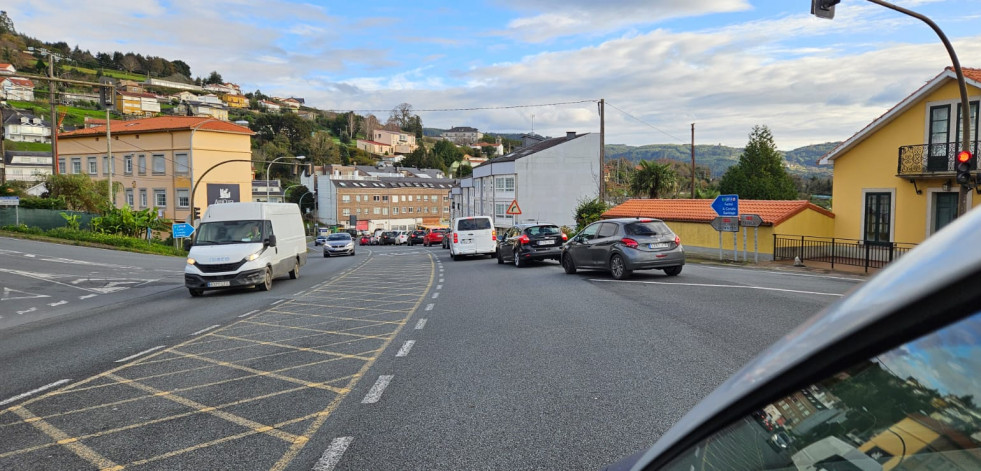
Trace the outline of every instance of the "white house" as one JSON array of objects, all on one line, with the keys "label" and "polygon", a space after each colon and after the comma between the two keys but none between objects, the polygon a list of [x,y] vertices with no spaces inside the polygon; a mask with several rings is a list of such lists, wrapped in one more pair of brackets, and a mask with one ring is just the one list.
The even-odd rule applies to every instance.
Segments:
[{"label": "white house", "polygon": [[12,75],[16,74],[16,68],[12,64],[8,63],[0,63],[0,75]]},{"label": "white house", "polygon": [[8,100],[25,101],[34,101],[34,85],[32,81],[28,79],[16,77],[4,77],[0,79],[0,97]]},{"label": "white house", "polygon": [[52,173],[52,161],[51,152],[27,151],[6,151],[4,157],[4,165],[5,177],[7,181],[21,181],[36,182],[44,179]]},{"label": "white house", "polygon": [[3,119],[2,123],[4,132],[5,139],[21,142],[50,143],[51,131],[50,125],[41,118],[28,113],[14,111],[10,112],[2,112]]},{"label": "white house", "polygon": [[[489,161],[474,168],[472,177],[462,180],[458,190],[451,193],[453,200],[453,217],[479,215],[493,216],[496,227],[509,227],[517,223],[532,221],[550,222],[558,225],[575,226],[574,211],[580,201],[598,197],[600,170],[600,150],[599,135],[594,133],[578,134],[570,132],[564,137],[548,139],[533,145],[521,148],[510,154]],[[520,210],[520,214],[507,214],[510,208]]]},{"label": "white house", "polygon": [[463,126],[452,127],[450,130],[441,133],[441,137],[458,145],[472,145],[479,141],[479,139],[483,137],[483,133],[479,132],[476,128]]}]

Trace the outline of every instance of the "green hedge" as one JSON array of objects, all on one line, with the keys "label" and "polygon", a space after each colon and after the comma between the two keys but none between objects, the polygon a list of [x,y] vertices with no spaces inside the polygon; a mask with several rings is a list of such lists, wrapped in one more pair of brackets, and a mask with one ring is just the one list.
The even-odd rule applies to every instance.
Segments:
[{"label": "green hedge", "polygon": [[149,241],[144,239],[125,236],[92,232],[84,230],[74,230],[63,227],[56,228],[45,231],[39,228],[22,225],[18,226],[6,226],[0,227],[0,231],[4,231],[12,233],[25,235],[32,239],[56,239],[72,241],[77,245],[100,245],[112,247],[127,251],[142,253],[177,256],[186,256],[186,252],[180,248],[176,248],[167,242],[155,240]]}]

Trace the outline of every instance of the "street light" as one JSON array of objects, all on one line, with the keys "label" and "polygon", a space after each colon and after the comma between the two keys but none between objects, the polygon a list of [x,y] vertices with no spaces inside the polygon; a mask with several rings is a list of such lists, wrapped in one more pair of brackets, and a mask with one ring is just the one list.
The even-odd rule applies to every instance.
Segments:
[{"label": "street light", "polygon": [[[273,164],[282,159],[291,158],[290,156],[282,156],[276,158],[267,165],[267,170],[265,175],[266,179],[266,185],[267,191],[266,198],[266,202],[269,202],[270,194],[270,177],[269,173]],[[305,159],[305,156],[299,155],[299,156],[291,157],[298,160],[302,160]]]}]

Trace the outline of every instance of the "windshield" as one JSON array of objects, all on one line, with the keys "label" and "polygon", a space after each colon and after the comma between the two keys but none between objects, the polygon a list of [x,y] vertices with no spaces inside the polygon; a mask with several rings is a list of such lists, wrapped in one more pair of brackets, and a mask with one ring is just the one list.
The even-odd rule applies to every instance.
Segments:
[{"label": "windshield", "polygon": [[351,238],[350,234],[344,233],[335,233],[335,234],[328,235],[327,240],[333,241],[340,240],[350,240]]},{"label": "windshield", "polygon": [[197,236],[195,240],[196,245],[251,243],[261,242],[265,236],[262,231],[263,221],[257,220],[249,220],[245,221],[230,221],[208,222],[202,223],[195,232]]}]

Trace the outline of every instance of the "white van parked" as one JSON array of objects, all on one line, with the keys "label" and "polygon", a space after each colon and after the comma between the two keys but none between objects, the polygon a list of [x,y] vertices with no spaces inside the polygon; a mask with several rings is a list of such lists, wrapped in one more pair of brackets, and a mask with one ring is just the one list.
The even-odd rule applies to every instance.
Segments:
[{"label": "white van parked", "polygon": [[306,263],[307,255],[306,238],[299,208],[296,204],[276,203],[229,203],[209,205],[194,234],[193,241],[185,241],[190,250],[185,268],[185,284],[192,296],[201,296],[205,290],[224,289],[247,286],[254,286],[263,291],[271,289],[273,278],[288,274],[293,280],[299,277],[300,267]]},{"label": "white van parked", "polygon": [[496,232],[491,218],[487,216],[457,217],[451,223],[451,233],[447,235],[449,248],[453,260],[459,260],[466,255],[487,255],[492,257],[496,255],[497,245]]}]

